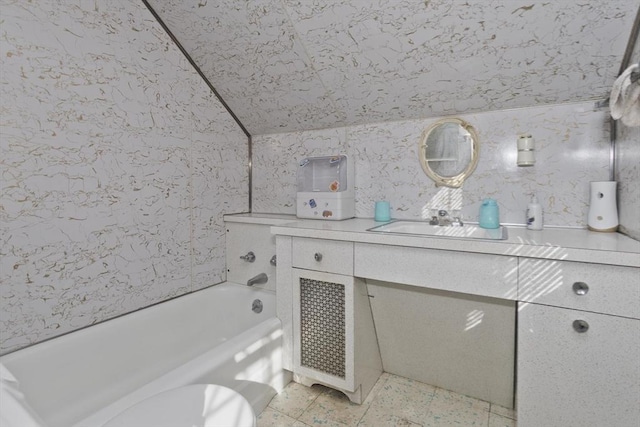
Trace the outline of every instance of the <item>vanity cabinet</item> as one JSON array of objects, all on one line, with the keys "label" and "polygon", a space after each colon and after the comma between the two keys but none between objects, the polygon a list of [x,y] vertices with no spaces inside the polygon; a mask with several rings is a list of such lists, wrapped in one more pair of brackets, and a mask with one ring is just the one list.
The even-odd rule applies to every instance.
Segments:
[{"label": "vanity cabinet", "polygon": [[365,281],[353,277],[353,243],[299,238],[294,238],[292,244],[292,264],[291,275],[293,314],[293,373],[297,382],[307,385],[319,383],[341,390],[355,403],[362,403],[381,374],[382,366]]},{"label": "vanity cabinet", "polygon": [[605,425],[636,426],[640,417],[640,319],[637,312],[640,305],[640,268],[521,258],[518,323],[517,394],[518,395],[518,427],[558,426],[569,427],[600,427]]},{"label": "vanity cabinet", "polygon": [[[640,288],[639,243],[619,234],[600,235],[581,230],[549,230],[530,235],[527,230],[514,229],[508,241],[490,242],[407,236],[370,234],[371,220],[357,219],[336,223],[304,222],[273,228],[277,244],[277,313],[283,324],[284,366],[294,371],[295,380],[304,384],[322,383],[343,391],[355,402],[362,402],[382,371],[381,354],[389,371],[505,406],[510,406],[515,372],[518,427],[637,426],[640,414]],[[460,359],[460,353],[483,362],[476,368],[457,376],[450,373],[473,364]],[[487,376],[506,378],[503,397],[496,396],[497,386],[485,380]],[[484,359],[504,369],[493,374]],[[469,389],[469,384],[491,391],[485,394]],[[374,330],[372,308],[377,322]],[[483,351],[492,346],[494,353]],[[315,354],[305,354],[307,347]],[[477,373],[485,376],[478,382]]]}]

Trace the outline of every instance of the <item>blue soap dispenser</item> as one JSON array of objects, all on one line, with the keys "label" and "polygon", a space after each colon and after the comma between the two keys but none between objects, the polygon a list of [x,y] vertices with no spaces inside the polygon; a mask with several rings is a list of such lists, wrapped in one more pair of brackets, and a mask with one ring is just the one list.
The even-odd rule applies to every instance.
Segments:
[{"label": "blue soap dispenser", "polygon": [[483,200],[480,208],[479,219],[479,227],[487,229],[496,229],[500,227],[499,214],[499,209],[496,200],[489,198]]}]

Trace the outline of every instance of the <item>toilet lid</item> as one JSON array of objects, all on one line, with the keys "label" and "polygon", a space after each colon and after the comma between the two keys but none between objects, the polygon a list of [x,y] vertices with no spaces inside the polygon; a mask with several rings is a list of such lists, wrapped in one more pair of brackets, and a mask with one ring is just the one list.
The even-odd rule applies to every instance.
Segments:
[{"label": "toilet lid", "polygon": [[107,422],[103,427],[217,427],[224,426],[251,427],[255,426],[255,416],[251,407],[247,400],[236,392],[224,386],[207,384],[199,384],[181,387],[160,393],[128,408]]}]

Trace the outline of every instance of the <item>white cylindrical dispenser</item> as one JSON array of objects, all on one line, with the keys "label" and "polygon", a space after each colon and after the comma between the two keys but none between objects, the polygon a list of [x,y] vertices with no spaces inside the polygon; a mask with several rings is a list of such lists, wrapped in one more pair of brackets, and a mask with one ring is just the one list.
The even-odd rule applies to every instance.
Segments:
[{"label": "white cylindrical dispenser", "polygon": [[619,224],[618,219],[617,203],[616,198],[616,193],[617,181],[599,181],[597,182],[590,182],[590,201],[588,217],[588,228],[593,231],[606,232],[613,232],[617,230]]},{"label": "white cylindrical dispenser", "polygon": [[517,165],[521,167],[524,166],[533,166],[535,163],[535,145],[534,140],[531,135],[520,135],[517,142]]},{"label": "white cylindrical dispenser", "polygon": [[527,207],[526,214],[526,225],[527,229],[534,230],[543,230],[543,214],[542,207],[538,201],[536,195],[534,194],[531,199],[531,201]]}]

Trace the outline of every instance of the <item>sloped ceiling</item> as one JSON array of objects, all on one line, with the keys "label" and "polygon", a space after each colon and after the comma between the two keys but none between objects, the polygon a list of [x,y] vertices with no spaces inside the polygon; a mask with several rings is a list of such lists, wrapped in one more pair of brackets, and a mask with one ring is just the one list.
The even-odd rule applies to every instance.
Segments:
[{"label": "sloped ceiling", "polygon": [[638,7],[638,0],[559,0],[546,2],[513,0],[249,0],[149,0],[149,3],[252,135],[447,115],[606,98],[617,75]]}]

